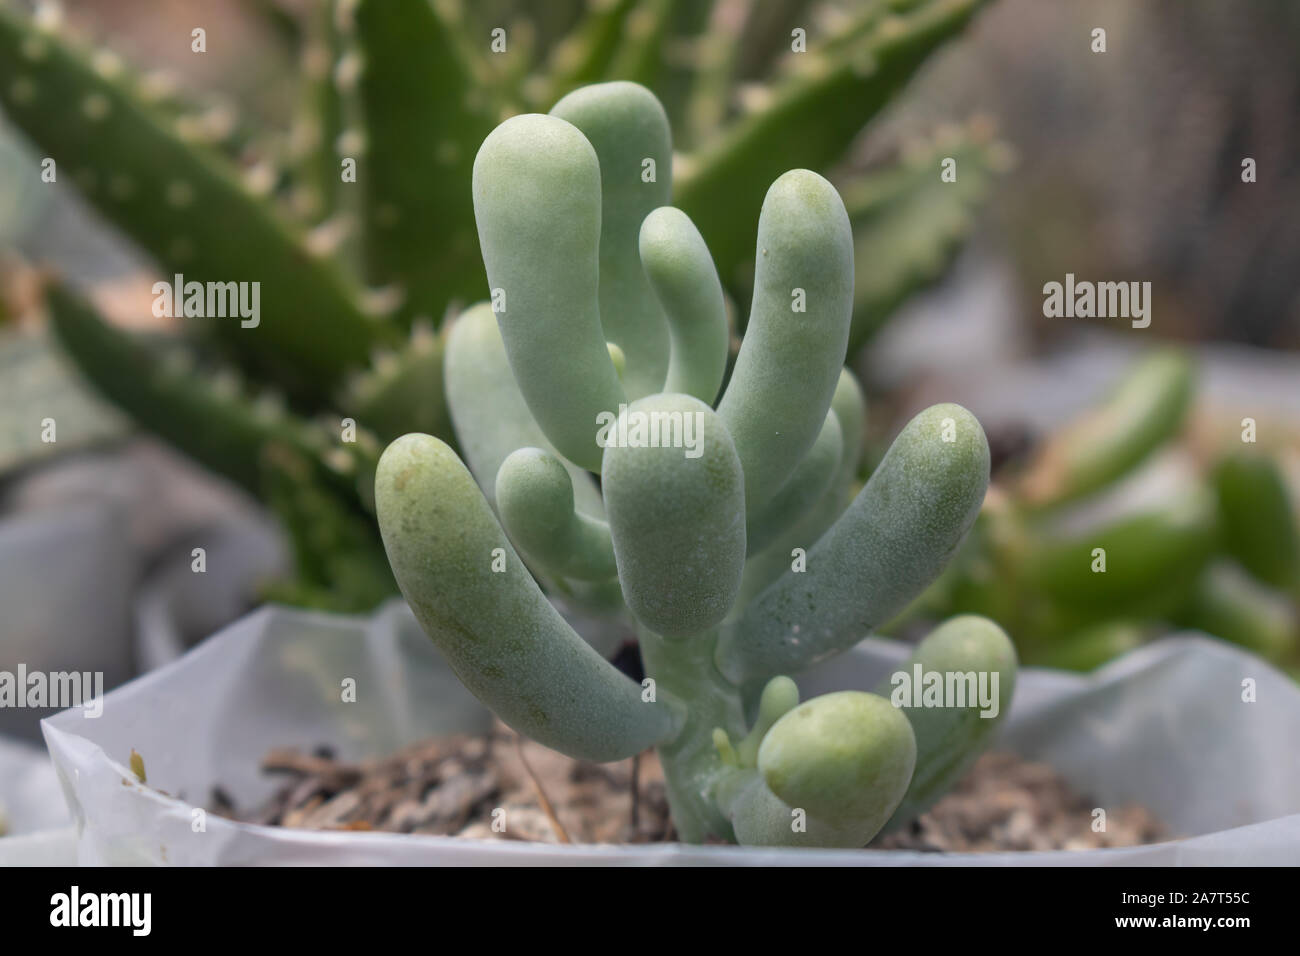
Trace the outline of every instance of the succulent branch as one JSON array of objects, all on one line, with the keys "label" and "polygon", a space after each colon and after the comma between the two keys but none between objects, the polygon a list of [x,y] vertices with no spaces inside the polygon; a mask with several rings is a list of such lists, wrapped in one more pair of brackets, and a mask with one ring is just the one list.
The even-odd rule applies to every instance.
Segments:
[{"label": "succulent branch", "polygon": [[[609,761],[657,746],[678,831],[689,841],[717,838],[772,845],[864,846],[887,822],[923,811],[986,745],[1008,707],[1017,663],[1011,643],[995,623],[971,616],[951,620],[920,645],[909,669],[991,683],[992,694],[934,706],[890,689],[830,694],[800,703],[790,675],[851,646],[909,602],[937,576],[975,519],[988,481],[988,447],[978,422],[958,405],[935,405],[908,424],[865,487],[850,503],[865,415],[860,389],[843,366],[852,312],[853,254],[848,214],[831,183],[805,169],[784,173],[769,188],[759,221],[754,309],[731,379],[713,408],[725,356],[720,287],[707,248],[686,215],[663,204],[667,189],[643,178],[638,156],[671,149],[661,107],[649,91],[621,81],[578,89],[551,113],[510,118],[486,137],[473,166],[475,214],[493,299],[468,309],[452,327],[446,352],[449,404],[470,468],[437,437],[410,433],[391,444],[380,459],[376,492],[379,525],[397,583],[423,626],[469,688],[515,729],[570,755]],[[640,688],[621,676],[573,632],[543,595],[537,580],[612,587],[636,631],[649,680]],[[776,554],[776,579],[746,587],[751,568],[790,541],[807,555]]]}]

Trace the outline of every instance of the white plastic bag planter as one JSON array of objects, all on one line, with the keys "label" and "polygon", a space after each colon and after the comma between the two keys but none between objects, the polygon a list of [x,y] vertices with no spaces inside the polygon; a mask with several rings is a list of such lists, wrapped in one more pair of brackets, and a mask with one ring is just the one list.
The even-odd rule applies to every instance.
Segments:
[{"label": "white plastic bag planter", "polygon": [[72,865],[76,863],[75,836],[53,767],[45,750],[22,741],[0,738],[0,834],[0,866]]},{"label": "white plastic bag planter", "polygon": [[6,835],[20,835],[66,825],[70,820],[51,761],[44,749],[23,741],[0,738],[0,827]]},{"label": "white plastic bag planter", "polygon": [[[70,711],[43,721],[47,742],[78,830],[78,858],[82,864],[371,864],[394,865],[498,864],[939,865],[1300,864],[1300,766],[1293,745],[1300,736],[1300,688],[1266,664],[1225,644],[1192,635],[1138,650],[1089,677],[1033,669],[1023,672],[1001,746],[1047,762],[1104,805],[1140,800],[1185,838],[1144,847],[1072,852],[949,854],[867,850],[800,850],[704,846],[563,846],[365,832],[318,832],[243,824],[197,813],[217,783],[245,807],[266,799],[275,785],[256,769],[269,747],[331,745],[343,759],[388,753],[425,736],[486,727],[489,715],[459,684],[400,604],[366,620],[267,608],[243,619],[173,663],[109,694],[98,720]],[[907,653],[899,644],[873,639],[805,677],[807,693],[871,686]],[[126,764],[132,747],[144,756],[150,787],[135,785]],[[354,679],[356,703],[342,703],[340,688]],[[1242,681],[1253,680],[1256,703],[1242,702]]]}]

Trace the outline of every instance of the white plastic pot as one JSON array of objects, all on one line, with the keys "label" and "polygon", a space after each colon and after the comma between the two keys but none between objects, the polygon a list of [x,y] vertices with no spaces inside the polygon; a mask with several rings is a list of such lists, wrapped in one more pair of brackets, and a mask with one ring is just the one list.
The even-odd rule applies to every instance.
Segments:
[{"label": "white plastic pot", "polygon": [[[1156,845],[1119,849],[962,855],[869,850],[797,850],[708,846],[563,846],[365,832],[315,832],[244,824],[195,813],[218,783],[243,807],[267,799],[274,785],[256,769],[270,747],[330,745],[343,759],[387,753],[426,736],[486,728],[490,716],[458,683],[401,604],[366,620],[267,608],[246,617],[163,669],[145,675],[109,695],[98,720],[72,710],[43,721],[46,740],[78,831],[77,856],[82,864],[381,864],[385,865],[508,864],[935,865],[1300,864],[1300,763],[1293,754],[1300,732],[1300,688],[1259,659],[1199,635],[1170,639],[1134,652],[1090,676],[1031,670],[1022,673],[1000,747],[1049,763],[1102,807],[1138,800],[1184,838]],[[805,693],[871,686],[907,653],[901,644],[871,639],[802,679]],[[132,748],[143,754],[150,787],[135,784],[127,765]],[[356,702],[344,704],[340,690],[347,679],[355,680]],[[1254,680],[1256,703],[1242,702],[1242,680]]]},{"label": "white plastic pot", "polygon": [[76,861],[76,839],[52,764],[44,749],[19,741],[0,738],[0,831],[0,866],[74,865]]}]

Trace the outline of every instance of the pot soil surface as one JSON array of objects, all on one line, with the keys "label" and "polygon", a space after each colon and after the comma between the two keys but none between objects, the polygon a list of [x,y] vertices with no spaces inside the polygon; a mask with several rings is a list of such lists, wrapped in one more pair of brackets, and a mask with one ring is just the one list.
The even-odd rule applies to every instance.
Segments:
[{"label": "pot soil surface", "polygon": [[[491,735],[445,737],[422,742],[388,757],[352,762],[340,761],[327,751],[272,750],[261,767],[286,781],[267,804],[257,809],[237,808],[219,787],[213,792],[212,810],[234,819],[261,824],[313,829],[372,830],[556,843],[648,843],[674,839],[660,767],[653,751],[617,764],[595,764],[568,758],[498,727]],[[951,793],[906,829],[877,837],[872,848],[948,852],[1078,850],[1146,844],[1171,838],[1165,827],[1142,806],[1106,807],[1105,832],[1093,830],[1095,802],[1073,791],[1052,768],[1005,752],[984,754]]]}]

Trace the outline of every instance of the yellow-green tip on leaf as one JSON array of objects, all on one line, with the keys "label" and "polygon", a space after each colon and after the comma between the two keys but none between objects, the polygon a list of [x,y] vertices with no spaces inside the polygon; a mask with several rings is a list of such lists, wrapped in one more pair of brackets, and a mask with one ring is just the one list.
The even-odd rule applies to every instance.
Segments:
[{"label": "yellow-green tip on leaf", "polygon": [[626,358],[622,349],[616,344],[608,341],[606,344],[610,359],[621,382],[626,369]]},{"label": "yellow-green tip on leaf", "polygon": [[907,717],[883,698],[863,692],[846,691],[815,697],[783,715],[766,734],[758,754],[758,768],[771,791],[791,807],[806,809],[809,816],[837,825],[852,823],[872,835],[888,820],[906,792],[916,760],[916,740]]}]

